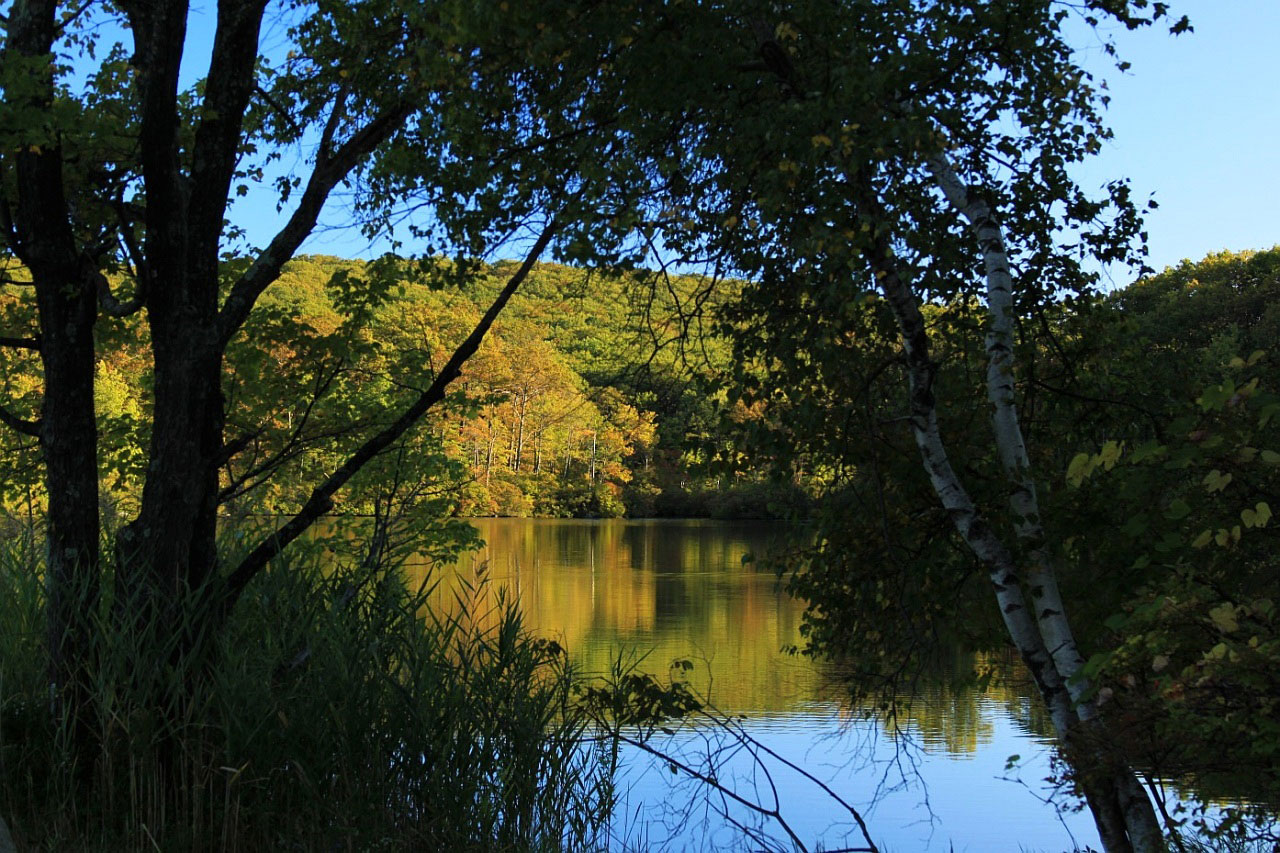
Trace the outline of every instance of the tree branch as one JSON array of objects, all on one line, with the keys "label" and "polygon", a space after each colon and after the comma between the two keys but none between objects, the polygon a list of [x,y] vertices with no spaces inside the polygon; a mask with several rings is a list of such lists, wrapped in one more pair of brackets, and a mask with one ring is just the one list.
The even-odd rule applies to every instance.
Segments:
[{"label": "tree branch", "polygon": [[200,278],[217,272],[218,253],[228,201],[228,193],[235,169],[247,107],[257,86],[255,68],[261,24],[266,0],[219,0],[216,32],[200,120],[193,143],[189,216],[191,251],[189,262]]},{"label": "tree branch", "polygon": [[255,82],[254,93],[274,111],[280,120],[288,126],[289,130],[296,138],[301,139],[304,135],[304,131],[287,111],[270,93]]},{"label": "tree branch", "polygon": [[[321,370],[317,372],[314,390],[297,423],[278,452],[273,456],[258,464],[251,467],[238,477],[231,477],[231,482],[218,493],[218,502],[222,503],[243,493],[240,488],[244,483],[268,473],[296,456],[306,441],[302,435],[317,405],[345,366],[345,359],[339,358],[329,372]],[[224,454],[228,468],[232,457],[244,449],[265,430],[260,426],[256,431],[242,436],[224,447]]]},{"label": "tree branch", "polygon": [[250,581],[289,544],[332,508],[332,496],[371,460],[400,437],[442,399],[448,387],[461,372],[463,365],[476,351],[491,326],[549,244],[558,226],[554,217],[547,224],[522,263],[468,336],[457,348],[431,384],[399,418],[361,445],[339,468],[314,490],[301,510],[253,550],[229,576],[223,604],[223,615],[228,613]]},{"label": "tree branch", "polygon": [[39,439],[41,435],[41,421],[28,421],[15,415],[0,405],[0,422],[22,434]]},{"label": "tree branch", "polygon": [[133,223],[129,216],[128,208],[122,197],[118,196],[113,206],[117,215],[119,226],[117,230],[122,245],[133,267],[134,277],[140,291],[149,287],[151,277],[150,268],[141,247],[137,242],[133,233]]},{"label": "tree branch", "polygon": [[383,112],[342,144],[332,157],[319,157],[298,207],[283,228],[234,285],[219,314],[218,321],[219,342],[224,346],[247,319],[257,299],[278,276],[282,268],[313,229],[330,192],[362,158],[394,133],[411,111],[408,104],[399,103]]},{"label": "tree branch", "polygon": [[23,255],[21,243],[14,221],[11,209],[7,198],[0,198],[0,235],[13,253],[23,260]]},{"label": "tree branch", "polygon": [[21,338],[0,336],[0,346],[11,348],[37,350],[41,349],[41,340],[38,335],[30,338]]},{"label": "tree branch", "polygon": [[156,264],[153,272],[171,285],[163,291],[166,305],[181,302],[185,293],[188,217],[186,186],[179,160],[177,109],[179,71],[185,42],[187,6],[182,0],[160,0],[156,2],[130,2],[124,5],[134,34],[135,50],[133,62],[137,67],[140,84],[139,159],[145,192],[147,256]]},{"label": "tree branch", "polygon": [[146,300],[146,291],[143,279],[138,279],[134,296],[124,302],[119,301],[112,293],[106,276],[100,271],[90,267],[87,258],[85,264],[85,274],[93,282],[101,308],[107,314],[114,317],[124,317],[137,312],[142,308]]}]

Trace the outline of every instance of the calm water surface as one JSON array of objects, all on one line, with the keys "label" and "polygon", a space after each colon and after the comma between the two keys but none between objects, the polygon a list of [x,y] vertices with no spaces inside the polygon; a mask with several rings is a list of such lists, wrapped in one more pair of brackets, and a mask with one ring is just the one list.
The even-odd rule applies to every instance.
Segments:
[{"label": "calm water surface", "polygon": [[[838,702],[840,687],[821,665],[784,651],[798,642],[802,608],[777,587],[774,575],[743,563],[743,556],[762,553],[786,535],[786,526],[757,522],[494,519],[474,521],[487,545],[455,569],[457,581],[487,576],[489,591],[502,588],[519,600],[529,629],[563,644],[582,668],[602,672],[621,651],[646,656],[641,668],[665,678],[672,660],[692,661],[692,684],[725,714],[739,715],[743,733],[811,774],[864,814],[875,842],[885,851],[1067,850],[1099,845],[1089,816],[1046,805],[1049,762],[1046,729],[1025,687],[1007,684],[984,691],[927,687],[913,699],[910,719],[897,738]],[[724,816],[721,797],[707,798],[705,788],[636,752],[628,753],[623,783],[627,791],[614,828],[620,849],[769,849],[766,840],[749,841],[729,820],[758,825],[741,807]],[[705,729],[682,732],[657,744],[694,766],[705,767],[710,754],[718,758],[718,776],[751,799],[772,806],[775,789],[783,816],[810,849],[855,847],[862,843],[846,811],[816,785],[772,758],[759,765],[736,743]],[[766,823],[761,829],[789,849],[780,827]],[[1012,770],[1005,766],[1013,755],[1021,756]]]}]

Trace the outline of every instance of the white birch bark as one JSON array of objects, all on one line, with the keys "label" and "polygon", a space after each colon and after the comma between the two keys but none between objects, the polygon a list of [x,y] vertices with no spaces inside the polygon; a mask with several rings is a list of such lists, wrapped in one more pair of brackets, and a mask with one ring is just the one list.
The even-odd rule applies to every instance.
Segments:
[{"label": "white birch bark", "polygon": [[1010,486],[1009,498],[1016,534],[1024,545],[1028,560],[1026,579],[1040,630],[1057,668],[1078,707],[1082,720],[1095,716],[1094,704],[1088,698],[1090,685],[1081,671],[1084,661],[1073,635],[1045,543],[1036,489],[1015,403],[1014,376],[1014,341],[1011,312],[1013,284],[1001,228],[991,215],[987,202],[971,196],[944,156],[930,158],[928,165],[949,203],[969,222],[982,252],[986,272],[989,324],[984,344],[988,359],[987,392],[992,408],[992,423],[999,457]]},{"label": "white birch bark", "polygon": [[17,853],[17,849],[4,819],[0,816],[0,853]]},{"label": "white birch bark", "polygon": [[916,297],[899,276],[886,251],[881,250],[880,259],[872,262],[881,287],[899,325],[908,369],[912,430],[922,461],[937,496],[963,539],[988,571],[1006,629],[1044,694],[1056,731],[1065,738],[1077,720],[1070,695],[1028,610],[1016,568],[1007,549],[982,518],[951,464],[940,433],[932,385],[935,366],[929,359],[927,331]]},{"label": "white birch bark", "polygon": [[[988,359],[987,396],[993,408],[992,423],[999,456],[1010,487],[1009,500],[1017,537],[1023,542],[1029,563],[1025,578],[1032,597],[1038,629],[1071,696],[1079,719],[1087,724],[1095,720],[1097,712],[1090,695],[1090,686],[1082,671],[1084,662],[1071,630],[1053,566],[1047,550],[1034,480],[1017,412],[1014,385],[1014,341],[1011,315],[1013,282],[1002,230],[984,199],[972,197],[944,155],[936,155],[927,163],[950,205],[969,222],[982,253],[986,274],[989,323],[985,344]],[[1131,768],[1122,764],[1111,769],[1116,795],[1133,850],[1164,850],[1163,836],[1150,801]],[[1113,756],[1103,755],[1099,759],[1115,765]]]}]

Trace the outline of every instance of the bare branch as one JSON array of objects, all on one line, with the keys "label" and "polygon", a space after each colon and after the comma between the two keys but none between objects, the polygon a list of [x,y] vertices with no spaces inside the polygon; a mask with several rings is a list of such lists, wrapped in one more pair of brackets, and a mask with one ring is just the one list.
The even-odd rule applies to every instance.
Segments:
[{"label": "bare branch", "polygon": [[111,292],[109,283],[105,275],[98,270],[89,267],[87,260],[85,273],[95,285],[99,303],[105,313],[114,317],[124,317],[137,312],[142,308],[146,300],[146,290],[143,285],[142,278],[138,280],[133,297],[124,302],[119,301]]},{"label": "bare branch", "polygon": [[332,147],[337,129],[345,113],[347,99],[350,88],[350,84],[343,84],[334,100],[333,107],[323,129],[317,152],[317,169],[329,163]]},{"label": "bare branch", "polygon": [[[326,393],[345,365],[345,360],[339,358],[330,371],[319,371],[316,376],[314,389],[302,414],[281,448],[275,455],[252,467],[238,477],[234,477],[229,485],[220,491],[217,499],[222,503],[249,490],[249,488],[241,488],[245,483],[270,473],[300,453],[308,439],[303,438],[303,433],[314,411],[315,406]],[[252,433],[242,436],[224,447],[224,454],[228,463],[232,457],[264,432],[261,427]],[[338,431],[339,435],[346,431]]]},{"label": "bare branch", "polygon": [[20,338],[0,336],[0,346],[18,349],[40,350],[41,346],[41,339],[37,336],[29,338]]},{"label": "bare branch", "polygon": [[135,238],[133,231],[133,223],[129,216],[128,206],[119,195],[115,201],[114,207],[119,221],[117,233],[133,268],[134,277],[140,292],[144,289],[148,288],[151,278],[150,268],[146,260],[145,254]]},{"label": "bare branch", "polygon": [[84,0],[81,5],[64,18],[55,28],[55,34],[60,37],[68,28],[72,24],[94,5],[96,0]]},{"label": "bare branch", "polygon": [[282,121],[287,125],[290,132],[297,138],[302,138],[304,134],[303,130],[283,106],[267,91],[255,82],[254,94],[267,104],[278,117]]}]

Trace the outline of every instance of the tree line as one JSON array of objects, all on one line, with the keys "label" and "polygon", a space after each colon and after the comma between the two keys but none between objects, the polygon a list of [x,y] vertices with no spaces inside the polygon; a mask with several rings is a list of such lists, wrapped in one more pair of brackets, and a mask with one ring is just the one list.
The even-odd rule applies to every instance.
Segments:
[{"label": "tree line", "polygon": [[[432,476],[444,512],[465,516],[616,516],[769,513],[770,490],[749,473],[720,478],[708,471],[694,441],[714,420],[717,379],[727,365],[728,345],[706,329],[670,338],[682,308],[701,285],[696,276],[674,277],[670,296],[636,307],[652,273],[599,273],[553,264],[540,264],[461,372],[452,397],[426,420],[411,456],[422,477]],[[298,257],[283,268],[278,290],[267,298],[244,339],[233,346],[223,378],[229,421],[246,438],[242,458],[228,460],[221,473],[225,513],[281,514],[298,509],[313,473],[335,465],[350,447],[347,434],[374,422],[368,417],[440,365],[478,319],[504,269],[504,261],[485,268],[464,287],[431,287],[407,261],[389,259],[367,264],[325,257]],[[130,316],[100,330],[94,373],[95,412],[102,432],[100,477],[103,501],[115,518],[136,510],[147,466],[141,452],[150,425],[152,374],[146,355],[146,327]],[[41,515],[46,503],[35,442],[11,430],[3,465],[5,508],[13,516]],[[11,408],[21,418],[37,414],[41,369],[35,352],[1,352]],[[344,291],[373,274],[396,277],[386,297],[348,316],[338,307]],[[12,328],[30,323],[32,307],[11,292],[0,299],[0,313]],[[352,492],[337,509],[348,514],[368,511],[368,496]]]}]

